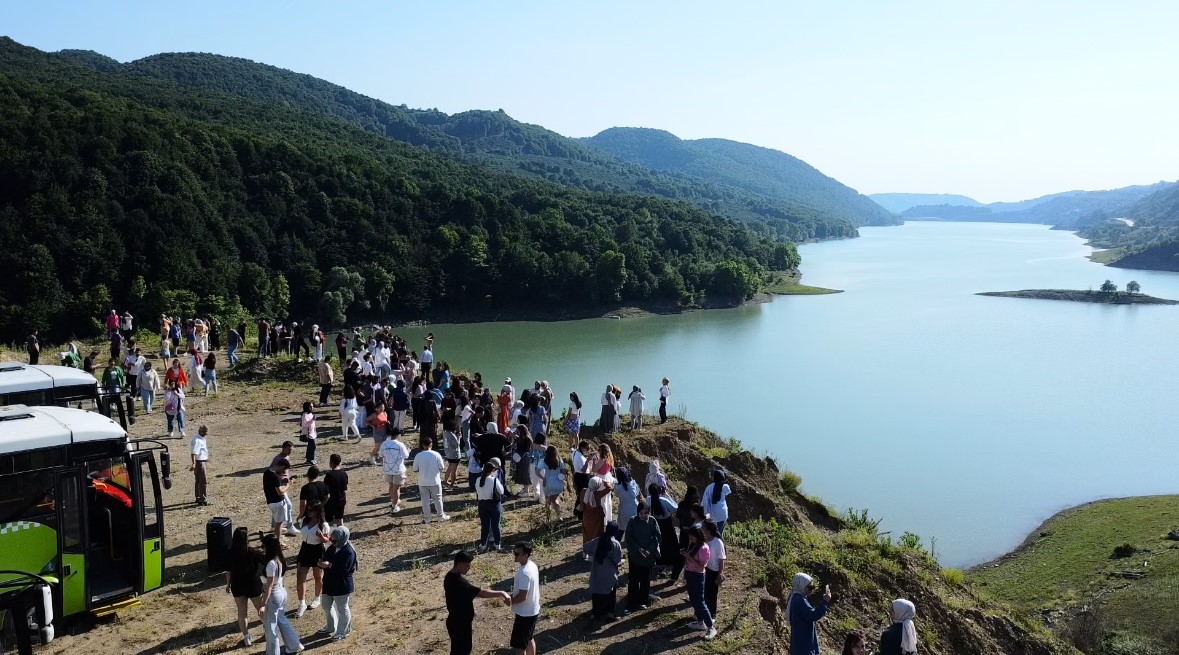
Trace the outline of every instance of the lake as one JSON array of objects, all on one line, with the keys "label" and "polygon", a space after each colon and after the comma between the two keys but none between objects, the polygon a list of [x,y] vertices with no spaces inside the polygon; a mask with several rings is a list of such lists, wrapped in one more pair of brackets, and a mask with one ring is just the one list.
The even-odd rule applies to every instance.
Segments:
[{"label": "lake", "polygon": [[[803,491],[839,508],[867,508],[896,536],[907,530],[936,541],[936,554],[946,566],[967,566],[990,559],[1016,546],[1041,521],[1067,506],[1106,497],[1176,492],[1179,406],[1174,397],[1179,347],[1179,306],[1118,306],[974,296],[975,292],[1043,288],[1096,288],[1108,277],[1120,286],[1137,279],[1145,293],[1179,300],[1179,274],[1107,268],[1084,258],[1093,250],[1074,234],[1036,225],[912,222],[900,227],[861,228],[862,238],[802,246],[804,282],[846,290],[831,296],[781,297],[770,303],[734,309],[620,320],[433,325],[437,357],[492,380],[510,374],[519,389],[537,379],[549,379],[560,398],[576,390],[596,417],[597,399],[607,383],[640,386],[654,399],[662,376],[672,378],[670,410],[769,454],[803,477]],[[417,344],[426,330],[399,330]]]}]

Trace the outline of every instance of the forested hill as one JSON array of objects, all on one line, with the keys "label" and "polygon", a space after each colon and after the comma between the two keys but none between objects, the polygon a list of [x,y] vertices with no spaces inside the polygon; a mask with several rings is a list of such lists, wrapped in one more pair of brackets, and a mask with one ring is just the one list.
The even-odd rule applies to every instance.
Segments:
[{"label": "forested hill", "polygon": [[922,205],[926,206],[945,205],[973,207],[983,206],[978,201],[966,196],[954,194],[893,193],[876,193],[867,196],[891,212],[898,214],[916,206]]},{"label": "forested hill", "polygon": [[147,325],[162,310],[188,316],[200,310],[233,319],[250,313],[336,324],[368,318],[415,319],[445,309],[512,316],[514,311],[656,302],[691,304],[707,299],[748,297],[761,283],[763,270],[798,266],[794,244],[760,238],[743,225],[683,203],[648,196],[586,191],[464,164],[331,118],[268,103],[126,74],[85,52],[51,56],[0,37],[0,241],[5,247],[8,274],[0,277],[0,340],[11,341],[38,327],[52,340],[97,329],[96,319],[112,307],[128,308]]},{"label": "forested hill", "polygon": [[765,200],[790,203],[797,214],[802,215],[829,212],[860,225],[891,225],[899,222],[895,216],[869,198],[827,176],[800,159],[776,150],[723,139],[683,140],[668,132],[656,129],[614,127],[584,140],[615,156],[651,169],[684,175],[709,182],[740,188]]},{"label": "forested hill", "polygon": [[935,219],[961,221],[1040,223],[1067,229],[1078,229],[1093,212],[1109,212],[1137,201],[1157,191],[1171,187],[1176,183],[1160,182],[1155,184],[1124,187],[1119,189],[1095,191],[1069,191],[1016,202],[997,202],[984,205],[977,204],[969,206],[951,203],[914,206],[902,212],[901,217],[908,219]]},{"label": "forested hill", "polygon": [[1096,246],[1115,249],[1116,259],[1110,264],[1116,267],[1179,271],[1179,185],[1172,185],[1111,212],[1097,212],[1086,219],[1078,232]]},{"label": "forested hill", "polygon": [[[166,81],[326,115],[355,124],[371,132],[418,146],[460,161],[495,167],[510,172],[521,173],[576,188],[613,193],[637,193],[685,200],[711,212],[752,223],[754,229],[797,241],[857,235],[855,226],[888,222],[894,219],[835,195],[815,193],[810,167],[798,168],[801,178],[791,187],[769,195],[718,179],[661,171],[627,162],[579,140],[566,137],[539,126],[518,122],[502,111],[468,111],[452,115],[382,102],[314,77],[242,59],[201,53],[166,53],[121,65],[118,70],[125,75]],[[111,59],[91,53],[63,51],[54,55],[109,71]],[[852,193],[831,179],[822,178],[828,187],[832,183]]]}]

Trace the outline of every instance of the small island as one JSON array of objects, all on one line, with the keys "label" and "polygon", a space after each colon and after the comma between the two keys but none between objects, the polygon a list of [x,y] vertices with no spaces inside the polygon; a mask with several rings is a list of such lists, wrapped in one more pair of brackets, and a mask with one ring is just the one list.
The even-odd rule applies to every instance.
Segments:
[{"label": "small island", "polygon": [[1111,304],[1143,304],[1172,305],[1179,304],[1179,301],[1155,297],[1138,293],[1105,292],[1099,291],[1085,290],[1045,289],[1031,289],[1027,290],[992,292],[982,292],[975,295],[989,296],[1023,298]]}]

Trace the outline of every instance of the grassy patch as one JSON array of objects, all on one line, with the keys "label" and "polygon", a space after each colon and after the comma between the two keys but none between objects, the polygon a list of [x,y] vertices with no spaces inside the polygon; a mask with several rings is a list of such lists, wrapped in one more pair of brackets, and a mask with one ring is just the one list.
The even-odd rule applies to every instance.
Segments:
[{"label": "grassy patch", "polygon": [[837,293],[842,293],[840,290],[804,285],[798,282],[799,278],[784,272],[772,272],[763,288],[764,292],[776,295],[817,295]]},{"label": "grassy patch", "polygon": [[1097,250],[1087,256],[1091,261],[1102,264],[1108,264],[1118,260],[1124,255],[1123,250],[1114,247],[1113,249]]},{"label": "grassy patch", "polygon": [[802,482],[801,476],[793,471],[784,468],[781,473],[779,478],[783,491],[787,493],[794,493],[798,492]]},{"label": "grassy patch", "polygon": [[[1179,595],[1174,592],[1179,579],[1179,542],[1167,540],[1168,531],[1179,529],[1179,496],[1155,496],[1104,501],[1076,508],[1049,520],[1023,549],[994,566],[986,566],[971,572],[967,578],[988,594],[1028,611],[1074,607],[1100,600],[1110,628],[1159,639],[1165,638],[1179,613]],[[1136,550],[1130,557],[1113,558],[1115,547],[1131,544]]]}]

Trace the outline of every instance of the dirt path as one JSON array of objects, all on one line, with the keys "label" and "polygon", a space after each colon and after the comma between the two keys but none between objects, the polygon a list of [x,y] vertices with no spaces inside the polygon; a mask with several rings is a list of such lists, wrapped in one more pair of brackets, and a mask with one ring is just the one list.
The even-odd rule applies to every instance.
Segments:
[{"label": "dirt path", "polygon": [[[210,506],[197,507],[192,498],[192,474],[187,471],[187,441],[173,440],[174,488],[165,492],[167,568],[164,587],[143,597],[141,606],[121,612],[116,619],[63,635],[41,651],[48,653],[117,652],[123,654],[265,652],[256,613],[250,619],[256,645],[245,649],[237,632],[234,604],[224,589],[223,574],[208,575],[205,557],[205,525],[210,517],[225,516],[254,532],[265,528],[270,516],[262,496],[261,474],[285,438],[296,442],[295,462],[302,462],[302,446],[297,443],[297,410],[304,400],[314,400],[314,387],[266,383],[248,386],[224,380],[219,398],[189,398],[188,429],[190,436],[201,423],[209,426],[210,466]],[[447,653],[449,648],[441,583],[455,549],[474,547],[479,529],[473,497],[464,491],[444,495],[451,522],[423,526],[415,479],[411,473],[401,514],[390,516],[380,468],[358,465],[370,446],[341,444],[322,439],[317,459],[324,464],[331,453],[340,452],[350,477],[349,504],[346,516],[360,560],[352,603],[354,630],[348,639],[337,644],[312,635],[324,623],[321,609],[291,620],[311,651],[354,653]],[[774,604],[766,592],[751,585],[747,553],[731,548],[727,581],[721,592],[720,638],[708,643],[686,627],[692,618],[683,587],[660,580],[653,589],[664,598],[650,608],[598,629],[589,629],[588,565],[579,556],[581,528],[570,521],[551,527],[534,501],[509,501],[504,520],[504,544],[531,537],[536,543],[534,558],[541,568],[543,609],[536,639],[540,653],[769,653],[784,652],[774,627],[761,614],[774,618]],[[509,653],[510,610],[479,600],[475,635],[476,653]],[[515,568],[509,552],[477,556],[470,578],[477,584],[508,590]],[[164,416],[160,413],[141,417],[131,431],[134,437],[163,435]],[[339,434],[338,414],[330,407],[320,415],[321,434]],[[286,578],[294,606],[294,572]],[[298,489],[293,485],[289,495],[297,503]],[[301,476],[305,469],[298,464],[292,473]],[[296,538],[287,554],[293,559]],[[618,599],[625,599],[625,581]]]}]

